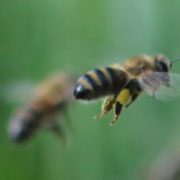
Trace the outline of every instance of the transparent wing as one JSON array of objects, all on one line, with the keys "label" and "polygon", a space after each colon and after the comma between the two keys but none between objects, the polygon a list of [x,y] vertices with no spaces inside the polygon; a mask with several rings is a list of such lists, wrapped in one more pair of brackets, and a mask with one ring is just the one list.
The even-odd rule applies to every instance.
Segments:
[{"label": "transparent wing", "polygon": [[137,80],[142,90],[153,97],[161,100],[170,100],[175,97],[180,97],[180,76],[179,74],[175,74],[162,72],[148,72],[146,73],[141,75]]},{"label": "transparent wing", "polygon": [[0,98],[6,102],[12,104],[23,103],[31,97],[34,93],[35,87],[36,89],[36,85],[33,81],[27,80],[23,80],[19,81],[11,82],[5,84],[1,84],[0,87]]}]

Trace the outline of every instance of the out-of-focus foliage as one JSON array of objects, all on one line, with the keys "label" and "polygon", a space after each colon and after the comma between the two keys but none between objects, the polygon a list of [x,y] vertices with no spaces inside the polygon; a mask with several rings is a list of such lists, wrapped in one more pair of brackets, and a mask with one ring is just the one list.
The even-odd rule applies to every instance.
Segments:
[{"label": "out-of-focus foliage", "polygon": [[[178,147],[174,147],[174,145],[171,145],[171,148],[168,149],[168,146],[165,151],[166,152],[161,152],[156,158],[156,159],[153,163],[148,165],[149,166],[147,171],[148,172],[144,173],[144,178],[147,180],[179,180],[180,178],[180,156],[179,149]],[[173,148],[173,150],[169,150]]]},{"label": "out-of-focus foliage", "polygon": [[[71,69],[81,74],[96,67],[113,63],[120,63],[125,59],[143,53],[152,54],[162,53],[171,59],[180,56],[180,2],[176,0],[172,1],[148,0],[128,0],[124,1],[114,0],[109,1],[105,0],[90,1],[76,0],[46,0],[42,1],[36,0],[16,0],[12,1],[6,0],[0,2],[0,85],[26,79],[38,81],[51,72],[62,70]],[[110,128],[108,124],[112,117],[112,113],[99,121],[91,118],[100,112],[100,102],[88,104],[76,103],[69,111],[75,131],[74,133],[69,133],[70,146],[67,150],[59,140],[51,134],[45,131],[40,132],[37,137],[30,142],[22,146],[13,145],[7,140],[6,129],[9,116],[15,106],[7,103],[1,96],[0,103],[0,179],[7,180],[61,180],[69,180],[73,179],[84,180],[107,180],[111,179],[138,180],[147,167],[141,167],[141,161],[153,158],[165,148],[169,141],[180,136],[179,108],[180,104],[180,98],[167,103],[156,101],[147,96],[141,96],[128,110],[124,111],[118,123]],[[180,73],[180,65],[178,62],[173,68],[174,72]]]}]

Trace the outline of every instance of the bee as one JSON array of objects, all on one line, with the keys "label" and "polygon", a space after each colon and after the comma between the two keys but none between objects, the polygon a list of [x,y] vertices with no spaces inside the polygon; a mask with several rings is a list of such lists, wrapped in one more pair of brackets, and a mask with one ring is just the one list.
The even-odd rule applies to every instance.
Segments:
[{"label": "bee", "polygon": [[156,92],[160,86],[170,87],[170,79],[169,72],[171,68],[173,63],[180,59],[179,58],[171,62],[163,55],[160,54],[153,57],[145,55],[141,55],[125,61],[122,65],[116,64],[105,67],[101,67],[97,69],[88,72],[84,75],[80,77],[75,86],[74,93],[74,98],[78,100],[82,100],[87,101],[94,100],[103,97],[107,96],[102,106],[102,113],[94,118],[99,118],[104,116],[114,108],[114,118],[110,124],[111,125],[115,124],[121,112],[123,107],[129,107],[137,98],[143,91],[149,94],[154,98]]},{"label": "bee", "polygon": [[69,74],[62,73],[58,73],[49,77],[40,83],[36,89],[33,96],[21,107],[17,110],[10,120],[8,128],[8,133],[11,140],[17,143],[21,143],[26,141],[32,137],[38,130],[44,126],[49,126],[54,133],[64,138],[63,130],[62,125],[58,124],[57,117],[59,115],[65,114],[68,106],[71,102],[71,99],[73,91],[72,91],[75,81],[73,75]]}]

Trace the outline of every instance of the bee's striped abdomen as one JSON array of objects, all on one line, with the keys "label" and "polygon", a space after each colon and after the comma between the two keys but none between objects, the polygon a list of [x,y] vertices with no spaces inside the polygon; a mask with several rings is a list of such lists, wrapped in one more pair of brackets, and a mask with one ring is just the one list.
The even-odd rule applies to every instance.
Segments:
[{"label": "bee's striped abdomen", "polygon": [[[103,73],[105,72],[104,68],[100,69],[97,69],[93,71],[96,75],[101,83],[101,87],[102,91],[101,90],[102,94],[103,94],[110,90],[111,84],[112,86],[111,77],[110,78],[109,74],[107,74]],[[104,69],[104,72],[103,71]]]},{"label": "bee's striped abdomen", "polygon": [[34,109],[28,108],[26,109],[25,107],[25,109],[19,112],[16,117],[14,117],[11,121],[8,129],[9,133],[10,139],[17,143],[23,142],[30,138],[36,131],[39,127],[42,116],[40,112],[39,112]]},{"label": "bee's striped abdomen", "polygon": [[107,67],[105,68],[108,73],[110,74],[112,81],[111,93],[115,94],[119,92],[124,86],[126,84],[128,77],[127,79],[127,74],[122,70],[117,68]]},{"label": "bee's striped abdomen", "polygon": [[126,73],[121,70],[117,68],[107,67],[103,68],[101,68],[90,71],[79,79],[76,85],[74,92],[74,96],[76,99],[89,100],[98,98],[102,96],[118,93],[121,88],[123,87],[127,80]]}]

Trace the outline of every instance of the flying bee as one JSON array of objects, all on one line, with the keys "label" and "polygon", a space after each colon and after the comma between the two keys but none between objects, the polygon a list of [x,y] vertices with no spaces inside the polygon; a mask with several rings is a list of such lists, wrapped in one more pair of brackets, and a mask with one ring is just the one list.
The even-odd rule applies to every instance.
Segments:
[{"label": "flying bee", "polygon": [[71,102],[72,94],[72,90],[75,82],[74,78],[72,74],[58,73],[50,77],[49,77],[39,84],[35,91],[33,96],[21,107],[15,113],[12,117],[9,124],[8,129],[8,133],[10,137],[14,142],[19,143],[26,141],[30,138],[41,128],[46,125],[50,127],[54,133],[58,135],[62,138],[64,138],[63,128],[59,123],[58,125],[57,116],[60,115],[65,114],[68,106]]},{"label": "flying bee", "polygon": [[102,113],[94,118],[99,118],[105,116],[108,112],[114,108],[114,118],[110,125],[113,125],[117,120],[120,114],[123,107],[129,107],[137,98],[141,93],[141,92],[145,92],[149,94],[154,98],[155,98],[157,90],[162,86],[168,88],[170,87],[170,75],[169,71],[175,61],[179,60],[179,58],[171,62],[163,55],[160,54],[153,57],[145,55],[141,55],[125,61],[122,65],[116,64],[105,67],[102,67],[88,72],[80,78],[77,82],[75,86],[74,93],[74,98],[78,100],[90,101],[102,97],[107,96],[102,106]]}]

